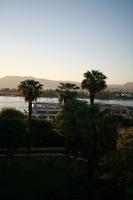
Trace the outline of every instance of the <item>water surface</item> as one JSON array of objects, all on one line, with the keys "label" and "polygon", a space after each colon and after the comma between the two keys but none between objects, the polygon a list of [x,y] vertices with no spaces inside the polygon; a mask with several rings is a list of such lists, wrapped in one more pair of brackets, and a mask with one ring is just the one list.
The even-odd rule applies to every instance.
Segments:
[{"label": "water surface", "polygon": [[[25,102],[24,98],[20,97],[14,97],[4,96],[0,96],[0,109],[2,109],[4,107],[10,107],[15,108],[23,112],[25,111],[28,106],[28,104],[29,103]],[[96,100],[97,103],[112,104],[125,106],[129,106],[133,107],[133,100]],[[38,102],[44,102],[55,103],[53,102],[57,103],[58,101],[58,99],[56,98],[45,98],[43,97],[38,99]],[[89,99],[85,99],[85,100],[89,102]]]}]

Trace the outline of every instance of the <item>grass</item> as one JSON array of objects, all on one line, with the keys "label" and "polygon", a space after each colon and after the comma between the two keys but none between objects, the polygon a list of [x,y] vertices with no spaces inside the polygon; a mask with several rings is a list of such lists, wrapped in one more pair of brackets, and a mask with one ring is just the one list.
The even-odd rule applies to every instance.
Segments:
[{"label": "grass", "polygon": [[57,200],[55,199],[62,200],[67,200],[69,199],[78,200],[82,199],[87,200],[87,175],[86,164],[82,162],[79,163],[79,171],[78,176],[75,176],[73,169],[73,163],[67,161],[62,157],[47,157],[43,158],[33,158],[29,159],[25,158],[12,158],[11,163],[9,170],[5,168],[5,160],[3,159],[0,160],[0,199],[5,200],[10,199],[19,200],[23,199],[28,200]]}]

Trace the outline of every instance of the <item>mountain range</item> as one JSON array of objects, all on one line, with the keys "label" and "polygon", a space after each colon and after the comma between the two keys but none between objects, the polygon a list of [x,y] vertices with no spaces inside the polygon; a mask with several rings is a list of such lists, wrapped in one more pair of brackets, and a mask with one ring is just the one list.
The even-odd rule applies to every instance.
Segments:
[{"label": "mountain range", "polygon": [[[56,89],[58,86],[60,82],[69,82],[74,83],[79,86],[80,86],[80,82],[78,82],[72,81],[74,82],[68,81],[59,81],[46,79],[36,78],[29,76],[23,76],[25,77],[17,76],[7,76],[0,78],[0,88],[8,88],[12,89],[13,88],[17,88],[17,87],[20,83],[20,82],[25,80],[28,79],[33,79],[38,81],[42,84],[44,85],[44,89]],[[122,85],[115,84],[109,85],[108,86],[108,90],[114,91],[118,91],[122,90],[127,91],[133,91],[133,82],[129,82],[127,83],[126,83]]]}]

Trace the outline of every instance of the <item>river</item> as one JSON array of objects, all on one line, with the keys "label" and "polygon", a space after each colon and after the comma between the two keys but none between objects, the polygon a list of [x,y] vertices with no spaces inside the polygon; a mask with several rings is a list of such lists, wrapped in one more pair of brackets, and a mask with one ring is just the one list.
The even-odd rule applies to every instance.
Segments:
[{"label": "river", "polygon": [[[4,107],[12,107],[17,109],[23,112],[24,112],[24,109],[25,111],[28,105],[27,101],[26,103],[24,99],[25,98],[19,97],[14,97],[4,96],[0,96],[0,109],[2,109]],[[96,100],[97,103],[112,104],[127,106],[129,106],[133,107],[133,100]],[[38,102],[47,102],[51,103],[52,102],[57,103],[58,101],[58,99],[56,98],[40,98],[39,97]],[[85,100],[89,102],[89,99],[85,99]]]}]

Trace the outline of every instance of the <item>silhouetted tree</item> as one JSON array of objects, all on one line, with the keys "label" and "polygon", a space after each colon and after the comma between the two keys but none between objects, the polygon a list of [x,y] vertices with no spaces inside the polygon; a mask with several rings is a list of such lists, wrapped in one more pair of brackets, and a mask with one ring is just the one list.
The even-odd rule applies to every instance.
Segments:
[{"label": "silhouetted tree", "polygon": [[79,87],[74,84],[70,83],[60,83],[60,84],[56,90],[57,94],[58,94],[59,102],[59,103],[63,105],[67,103],[67,101],[75,99],[77,95],[77,89],[79,89]]},{"label": "silhouetted tree", "polygon": [[95,183],[97,176],[97,171],[98,163],[101,159],[111,148],[115,147],[115,141],[117,134],[117,130],[118,122],[113,114],[109,111],[100,111],[99,106],[90,106],[85,102],[76,100],[72,101],[69,101],[62,109],[58,114],[56,118],[56,128],[60,134],[64,136],[66,144],[66,151],[68,155],[74,155],[75,171],[77,171],[77,164],[76,166],[78,153],[79,151],[83,157],[87,159],[88,167],[88,173],[89,191],[93,191]]},{"label": "silhouetted tree", "polygon": [[31,122],[32,112],[32,104],[34,100],[35,102],[40,95],[41,94],[43,85],[38,82],[39,81],[31,80],[24,80],[26,81],[22,81],[18,87],[18,88],[21,93],[21,95],[26,99],[24,100],[28,102],[28,118],[29,132],[28,145],[30,145],[31,130],[32,128]]},{"label": "silhouetted tree", "polygon": [[98,71],[94,70],[90,71],[92,72],[88,71],[85,73],[84,74],[84,78],[81,84],[82,89],[87,89],[89,92],[90,98],[90,102],[93,107],[95,97],[98,93],[105,89],[107,86],[105,81],[107,77],[102,73]]},{"label": "silhouetted tree", "polygon": [[78,152],[80,151],[81,141],[81,136],[86,132],[87,135],[88,131],[88,126],[89,124],[87,120],[88,118],[88,111],[89,109],[87,103],[75,99],[75,100],[68,101],[62,109],[57,115],[55,121],[56,128],[59,134],[63,136],[65,140],[66,154],[68,158],[69,158],[72,153],[73,157],[74,155],[75,171],[77,171],[77,160]]},{"label": "silhouetted tree", "polygon": [[26,127],[24,119],[24,117],[23,113],[12,108],[4,108],[0,113],[0,145],[7,148],[7,166],[11,165],[10,164],[10,159],[12,155],[12,150],[16,148],[18,146],[22,145],[24,141],[26,132]]}]

